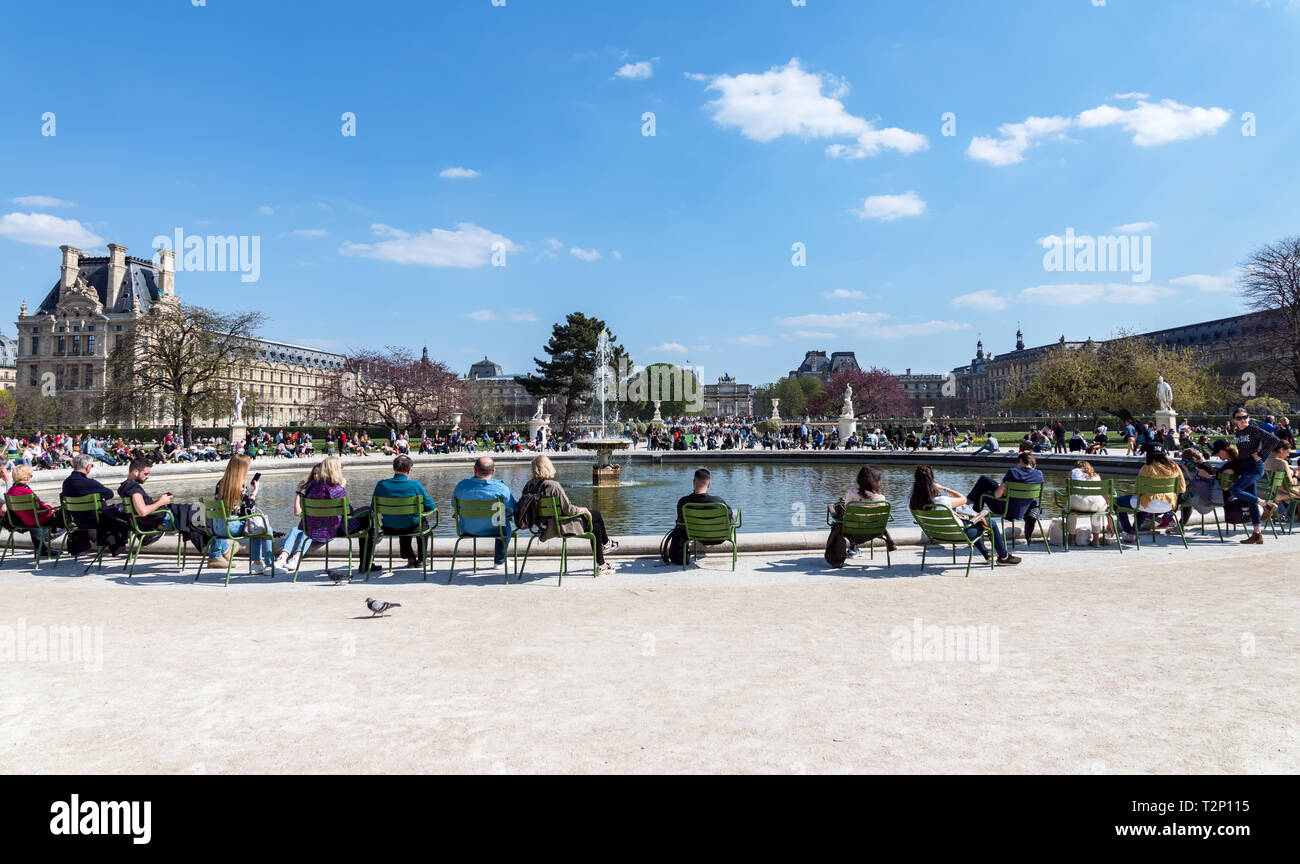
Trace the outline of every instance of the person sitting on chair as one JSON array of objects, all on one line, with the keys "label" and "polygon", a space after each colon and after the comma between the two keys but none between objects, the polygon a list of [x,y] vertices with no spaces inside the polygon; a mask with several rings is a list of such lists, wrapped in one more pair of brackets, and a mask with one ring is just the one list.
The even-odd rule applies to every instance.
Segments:
[{"label": "person sitting on chair", "polygon": [[[474,517],[461,519],[460,529],[463,534],[494,538],[494,566],[505,565],[505,548],[513,532],[512,518],[517,508],[517,503],[509,488],[500,480],[495,479],[495,465],[493,457],[484,455],[475,460],[473,477],[462,479],[453,490],[453,499],[481,501],[493,501],[499,498],[504,500],[506,513],[499,514],[504,523],[498,524],[495,517]],[[506,535],[504,542],[500,536],[501,524],[505,525]]]},{"label": "person sitting on chair", "polygon": [[[325,544],[342,533],[355,533],[369,528],[371,517],[370,507],[357,508],[349,503],[349,516],[345,519],[339,516],[319,517],[303,516],[304,532],[311,541]],[[308,499],[322,500],[347,497],[346,483],[339,456],[329,455],[321,462],[319,479],[308,484],[302,494]],[[359,538],[360,572],[380,572],[384,568],[373,563],[373,534],[367,533]]]},{"label": "person sitting on chair", "polygon": [[[694,473],[693,482],[693,492],[679,499],[676,506],[676,525],[684,529],[685,524],[683,510],[683,506],[687,504],[705,504],[720,503],[726,505],[726,501],[721,497],[708,494],[711,487],[711,475],[708,469],[700,468]],[[735,511],[728,505],[728,515],[731,522],[735,522]],[[717,545],[724,541],[700,541],[707,545]]]},{"label": "person sitting on chair", "polygon": [[[373,493],[375,497],[405,498],[421,496],[425,512],[436,511],[436,503],[422,485],[410,477],[414,463],[408,455],[397,455],[392,464],[394,477],[377,482]],[[398,535],[401,555],[406,559],[406,567],[421,568],[424,556],[424,545],[422,541],[416,550],[412,543],[412,533],[428,529],[428,517],[421,519],[418,525],[415,516],[384,515],[382,519],[382,526],[385,533]]]},{"label": "person sitting on chair", "polygon": [[169,507],[173,499],[172,492],[165,492],[155,501],[145,490],[143,485],[150,476],[152,465],[147,459],[135,459],[130,464],[127,478],[118,486],[118,495],[132,504],[139,526],[146,530],[172,530],[174,526],[174,519]]},{"label": "person sitting on chair", "polygon": [[29,528],[34,548],[41,557],[50,556],[50,549],[42,543],[40,526],[48,526],[54,523],[60,510],[42,501],[29,486],[33,468],[29,465],[21,464],[15,466],[12,471],[12,482],[5,494],[15,496],[32,495],[36,506],[36,515],[29,509],[16,509],[14,515],[20,523]]},{"label": "person sitting on chair", "polygon": [[1117,497],[1116,501],[1117,507],[1139,510],[1136,523],[1130,522],[1128,513],[1122,512],[1118,514],[1123,535],[1122,542],[1135,543],[1135,531],[1141,530],[1143,521],[1156,519],[1159,514],[1171,514],[1178,506],[1187,489],[1185,476],[1181,470],[1168,456],[1163,446],[1158,444],[1151,444],[1146,447],[1146,462],[1140,470],[1138,477],[1161,479],[1177,478],[1176,494],[1143,494],[1140,498],[1136,493]]},{"label": "person sitting on chair", "polygon": [[1016,466],[1007,471],[1000,484],[985,476],[979,477],[967,498],[975,508],[988,510],[992,513],[1014,521],[1023,518],[1026,542],[1032,542],[1033,532],[1040,515],[1039,501],[1031,499],[1017,499],[1013,502],[1003,500],[1007,490],[1007,483],[1040,484],[1044,482],[1043,474],[1036,466],[1036,458],[1031,452],[1020,452]]},{"label": "person sitting on chair", "polygon": [[595,535],[597,541],[595,551],[598,574],[610,573],[613,569],[605,560],[605,552],[617,549],[619,544],[609,538],[600,511],[572,504],[561,484],[555,480],[555,468],[547,456],[539,455],[532,460],[532,475],[521,491],[521,511],[529,497],[543,498],[550,497],[557,498],[561,516],[582,515],[582,519],[565,519],[557,526],[554,519],[548,518],[542,520],[543,533],[539,536],[542,541],[554,539],[562,534],[574,536],[589,532]]},{"label": "person sitting on chair", "polygon": [[[974,546],[987,562],[990,558],[990,553],[982,539],[974,539],[981,536],[985,521],[983,517],[975,519],[979,514],[969,506],[967,498],[954,490],[941,486],[935,482],[932,468],[923,465],[916,468],[914,474],[914,484],[909,501],[909,508],[913,510],[924,510],[931,507],[942,507],[953,511],[963,524],[962,531],[971,539],[975,541]],[[999,526],[995,520],[988,519],[988,527],[992,533],[998,565],[1009,566],[1019,564],[1022,559],[1009,553]]]},{"label": "person sitting on chair", "polygon": [[[849,489],[840,500],[841,505],[856,501],[871,502],[882,502],[887,500],[882,491],[882,475],[879,469],[871,465],[863,465],[857,474],[854,487]],[[847,537],[848,542],[847,553],[848,557],[856,557],[860,552],[856,542]],[[888,552],[896,551],[896,545],[886,529],[883,535]]]}]

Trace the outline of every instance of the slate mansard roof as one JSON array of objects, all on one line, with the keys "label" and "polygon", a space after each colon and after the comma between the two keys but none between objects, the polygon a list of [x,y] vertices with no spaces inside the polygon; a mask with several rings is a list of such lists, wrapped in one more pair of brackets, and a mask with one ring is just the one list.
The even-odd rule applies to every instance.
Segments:
[{"label": "slate mansard roof", "polygon": [[[114,308],[103,308],[104,313],[129,313],[133,308],[133,297],[140,313],[146,313],[161,296],[161,289],[155,265],[151,261],[128,256],[125,260],[125,270]],[[81,257],[78,276],[85,279],[94,290],[100,303],[106,305],[108,283],[109,257]],[[60,281],[56,282],[34,314],[41,315],[55,314],[60,296]]]}]

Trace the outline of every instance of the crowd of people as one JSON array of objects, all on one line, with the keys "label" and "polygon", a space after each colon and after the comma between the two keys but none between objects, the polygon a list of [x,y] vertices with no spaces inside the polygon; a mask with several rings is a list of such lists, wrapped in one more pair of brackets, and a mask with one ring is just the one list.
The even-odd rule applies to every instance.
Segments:
[{"label": "crowd of people", "polygon": [[[318,461],[298,486],[294,504],[295,525],[278,537],[257,502],[261,474],[249,478],[251,456],[243,451],[231,454],[213,495],[225,505],[226,518],[202,526],[193,509],[164,491],[155,499],[145,487],[157,460],[123,442],[52,435],[35,442],[5,440],[11,457],[0,470],[7,497],[32,495],[32,506],[12,515],[42,553],[62,526],[58,508],[41,500],[30,488],[34,467],[71,469],[62,486],[63,497],[99,495],[101,513],[76,512],[74,526],[117,554],[130,527],[116,499],[129,502],[139,529],[173,531],[208,555],[210,565],[226,567],[238,543],[247,542],[254,574],[271,567],[294,569],[311,545],[349,534],[360,535],[362,570],[381,570],[373,561],[374,529],[399,536],[408,567],[421,567],[425,547],[412,541],[422,527],[414,517],[385,515],[376,527],[369,507],[351,506],[346,518],[304,515],[301,500],[349,498],[340,456],[331,454]],[[1071,495],[1066,533],[1078,545],[1082,520],[1087,519],[1091,546],[1105,543],[1108,535],[1121,533],[1121,542],[1133,543],[1138,531],[1162,529],[1177,534],[1193,515],[1223,509],[1229,522],[1251,525],[1244,544],[1263,544],[1263,525],[1276,515],[1289,519],[1300,485],[1291,461],[1295,445],[1289,421],[1270,417],[1256,426],[1243,408],[1232,412],[1230,433],[1183,424],[1175,431],[1127,421],[1121,439],[1144,458],[1138,477],[1174,481],[1167,492],[1118,495],[1112,502],[1099,494]],[[502,535],[501,520],[461,519],[460,533],[495,538],[494,562],[503,564],[506,546],[517,528],[535,527],[544,540],[564,535],[595,535],[598,570],[609,570],[604,554],[619,546],[609,536],[599,511],[574,505],[557,479],[554,465],[544,452],[531,459],[531,476],[517,496],[495,476],[495,461],[486,453],[475,460],[473,475],[457,484],[452,496],[461,500],[500,501],[506,528]],[[1008,484],[1044,484],[1035,453],[1044,444],[1062,444],[1061,424],[1045,424],[1028,432],[1015,464],[1000,480],[981,475],[966,494],[937,484],[930,466],[917,466],[909,502],[910,509],[945,508],[957,515],[980,554],[1006,566],[1021,560],[1009,552],[996,516],[1022,522],[1030,543],[1045,518],[1040,499],[1007,496]],[[751,423],[727,422],[664,426],[663,436],[674,450],[687,437],[709,449],[770,446]],[[430,516],[437,506],[422,485],[411,478],[410,438],[394,429],[382,450],[392,457],[393,476],[377,483],[371,495],[394,497],[419,496]],[[837,505],[883,500],[880,470],[865,464]],[[259,434],[249,440],[305,455],[310,452],[310,435]],[[693,492],[678,502],[678,526],[683,503],[726,503],[708,493],[712,479],[706,468],[695,473]],[[800,424],[783,427],[780,438],[817,448],[828,446],[818,430]],[[129,463],[127,476],[114,491],[91,476],[95,464]],[[1069,474],[1075,482],[1102,479],[1092,462],[1079,458]],[[370,444],[365,436],[330,432],[329,440],[342,449]],[[544,497],[558,500],[560,520],[540,515],[537,504]],[[484,435],[483,448],[510,447],[510,436],[500,429],[501,436]],[[1258,485],[1269,471],[1281,480],[1262,501]],[[936,428],[940,439],[959,434],[950,424]],[[87,549],[91,538],[80,537],[68,550]],[[479,447],[471,436],[448,446]],[[990,536],[994,549],[984,548],[983,537]],[[850,536],[848,556],[858,553]],[[1065,451],[1080,452],[1072,442]],[[1120,531],[1109,520],[1114,513]]]}]

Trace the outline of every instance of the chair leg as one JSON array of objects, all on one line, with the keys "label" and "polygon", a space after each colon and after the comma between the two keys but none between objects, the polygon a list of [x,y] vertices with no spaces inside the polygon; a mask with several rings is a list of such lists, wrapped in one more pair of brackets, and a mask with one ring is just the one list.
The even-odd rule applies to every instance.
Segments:
[{"label": "chair leg", "polygon": [[451,557],[451,564],[447,583],[451,585],[455,570],[455,562],[459,543],[463,538],[458,537],[453,546],[453,553]]}]

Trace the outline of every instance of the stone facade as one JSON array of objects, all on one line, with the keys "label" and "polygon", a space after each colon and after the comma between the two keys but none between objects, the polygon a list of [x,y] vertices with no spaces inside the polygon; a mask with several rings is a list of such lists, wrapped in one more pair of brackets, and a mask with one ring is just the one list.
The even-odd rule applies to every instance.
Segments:
[{"label": "stone facade", "polygon": [[854,352],[850,351],[835,351],[828,357],[825,351],[807,351],[804,360],[798,368],[790,371],[787,377],[794,378],[808,376],[816,377],[825,384],[836,373],[847,368],[859,368]]},{"label": "stone facade", "polygon": [[[31,315],[24,300],[17,322],[16,381],[18,391],[33,390],[62,399],[74,425],[104,425],[98,409],[109,357],[121,338],[132,331],[137,320],[154,306],[175,297],[174,253],[160,249],[158,261],[127,256],[125,246],[108,244],[109,256],[91,257],[70,246],[63,246],[60,278]],[[249,425],[284,425],[317,420],[316,396],[325,376],[343,366],[343,356],[292,344],[256,339],[257,358],[247,369],[231,370],[230,391],[238,383],[250,400],[244,415]],[[173,421],[168,416],[137,418],[138,425],[162,425]],[[230,418],[195,418],[199,425],[224,425]]]},{"label": "stone facade", "polygon": [[485,356],[482,360],[474,363],[464,381],[467,385],[476,389],[498,405],[502,419],[514,423],[526,421],[535,414],[538,398],[530,395],[525,388],[515,380],[515,375],[504,374],[502,367]]},{"label": "stone facade", "polygon": [[747,417],[753,415],[753,385],[736,383],[735,377],[725,374],[718,379],[718,384],[703,385],[703,414],[708,417]]}]

